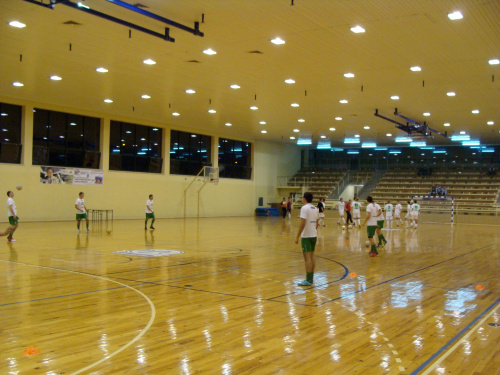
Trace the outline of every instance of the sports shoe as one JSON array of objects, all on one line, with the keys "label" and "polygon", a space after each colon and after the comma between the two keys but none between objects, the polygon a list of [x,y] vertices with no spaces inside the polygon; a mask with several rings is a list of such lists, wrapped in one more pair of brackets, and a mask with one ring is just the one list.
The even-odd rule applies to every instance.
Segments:
[{"label": "sports shoe", "polygon": [[312,286],[312,283],[311,283],[306,280],[304,280],[300,282],[297,284],[300,286]]},{"label": "sports shoe", "polygon": [[375,257],[379,255],[378,252],[376,252],[370,251],[369,256],[371,257]]},{"label": "sports shoe", "polygon": [[147,230],[147,227],[145,227],[145,230]]},{"label": "sports shoe", "polygon": [[80,229],[77,229],[78,233],[80,233]]},{"label": "sports shoe", "polygon": [[8,242],[12,243],[17,241],[13,238],[9,238],[8,241]]},{"label": "sports shoe", "polygon": [[380,243],[377,245],[377,248],[381,248],[384,247],[384,244]]},{"label": "sports shoe", "polygon": [[383,239],[384,243],[383,245],[384,247],[386,243],[387,245],[387,240],[384,239],[384,241]]},{"label": "sports shoe", "polygon": [[154,230],[155,228],[152,226],[149,228]]},{"label": "sports shoe", "polygon": [[88,229],[90,228],[85,228],[87,229],[87,232],[91,231]]}]

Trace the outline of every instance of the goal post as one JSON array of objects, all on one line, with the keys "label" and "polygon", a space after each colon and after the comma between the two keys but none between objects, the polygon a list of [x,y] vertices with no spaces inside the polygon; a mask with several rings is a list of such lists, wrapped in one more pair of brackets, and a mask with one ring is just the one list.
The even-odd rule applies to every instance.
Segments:
[{"label": "goal post", "polygon": [[412,196],[412,202],[417,199],[417,202],[420,206],[419,222],[434,223],[448,223],[452,225],[456,223],[456,206],[454,197],[450,196]]}]

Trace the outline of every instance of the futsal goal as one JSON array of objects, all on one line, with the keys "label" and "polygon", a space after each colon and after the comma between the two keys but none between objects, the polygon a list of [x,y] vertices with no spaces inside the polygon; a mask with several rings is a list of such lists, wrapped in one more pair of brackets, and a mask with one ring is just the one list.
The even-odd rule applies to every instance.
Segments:
[{"label": "futsal goal", "polygon": [[456,223],[456,203],[453,196],[412,196],[412,204],[415,198],[420,206],[419,223],[435,223],[450,224],[452,225]]}]

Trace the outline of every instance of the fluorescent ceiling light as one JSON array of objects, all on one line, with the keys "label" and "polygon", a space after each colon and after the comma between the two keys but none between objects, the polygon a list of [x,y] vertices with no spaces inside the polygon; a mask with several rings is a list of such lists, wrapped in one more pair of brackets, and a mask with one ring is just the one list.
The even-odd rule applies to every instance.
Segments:
[{"label": "fluorescent ceiling light", "polygon": [[454,135],[449,138],[453,141],[466,141],[470,140],[470,135]]},{"label": "fluorescent ceiling light", "polygon": [[214,55],[218,53],[210,48],[207,49],[203,50],[203,54],[204,53],[208,55]]},{"label": "fluorescent ceiling light", "polygon": [[337,152],[335,151],[340,152],[341,152],[345,149],[341,148],[332,148],[331,151],[333,152]]},{"label": "fluorescent ceiling light", "polygon": [[27,26],[25,24],[18,21],[11,21],[10,23],[9,21],[9,25],[17,28],[23,28]]},{"label": "fluorescent ceiling light", "polygon": [[481,112],[480,111],[476,109],[471,111],[473,114],[477,114]]},{"label": "fluorescent ceiling light", "polygon": [[250,109],[253,110],[258,110],[258,107],[256,106],[251,106]]},{"label": "fluorescent ceiling light", "polygon": [[463,141],[462,144],[464,146],[478,146],[480,145],[480,141],[476,140],[471,140],[467,141]]},{"label": "fluorescent ceiling light", "polygon": [[462,19],[463,17],[462,13],[459,11],[455,11],[453,12],[448,14],[448,18],[451,20],[455,20]]},{"label": "fluorescent ceiling light", "polygon": [[143,61],[143,63],[149,65],[153,65],[157,63],[153,60],[151,59],[147,59]]},{"label": "fluorescent ceiling light", "polygon": [[264,125],[266,124],[266,121],[260,121],[259,124]]},{"label": "fluorescent ceiling light", "polygon": [[294,136],[290,136],[291,141],[292,140],[295,140],[295,137]]},{"label": "fluorescent ceiling light", "polygon": [[344,77],[348,78],[352,78],[356,76],[352,73],[346,73],[345,72]]},{"label": "fluorescent ceiling light", "polygon": [[342,120],[342,117],[335,117],[335,120],[340,121]]},{"label": "fluorescent ceiling light", "polygon": [[450,123],[444,123],[443,126],[448,127],[450,126]]},{"label": "fluorescent ceiling light", "polygon": [[331,149],[331,145],[330,141],[319,141],[317,145],[317,149]]},{"label": "fluorescent ceiling light", "polygon": [[113,100],[109,99],[104,99],[104,102],[107,103],[113,103]]},{"label": "fluorescent ceiling light", "polygon": [[290,78],[288,79],[287,80],[286,78],[285,83],[290,84],[294,84],[295,82],[296,81]]},{"label": "fluorescent ceiling light", "polygon": [[291,106],[294,107],[299,107],[299,104],[297,103],[292,103]]},{"label": "fluorescent ceiling light", "polygon": [[261,130],[261,133],[265,134],[268,132],[265,130]]},{"label": "fluorescent ceiling light", "polygon": [[96,71],[101,73],[105,73],[108,72],[108,69],[107,69],[103,67],[99,67],[95,69],[97,70]]},{"label": "fluorescent ceiling light", "polygon": [[359,154],[359,151],[355,150],[349,150],[348,149],[347,154]]},{"label": "fluorescent ceiling light", "polygon": [[359,138],[345,138],[344,140],[344,144],[359,144],[360,142]]},{"label": "fluorescent ceiling light", "polygon": [[434,150],[435,148],[436,147],[432,147],[426,146],[428,147],[422,147],[421,150]]},{"label": "fluorescent ceiling light", "polygon": [[496,65],[500,64],[500,60],[498,59],[491,59],[487,62],[491,65]]},{"label": "fluorescent ceiling light", "polygon": [[239,89],[240,87],[240,86],[236,84],[232,84],[230,87],[233,89]]},{"label": "fluorescent ceiling light", "polygon": [[395,100],[399,100],[399,96],[395,95],[394,95],[390,97],[392,98],[390,99]]},{"label": "fluorescent ceiling light", "polygon": [[422,113],[424,114],[422,115],[427,117],[431,115],[429,112],[425,112],[426,113]]},{"label": "fluorescent ceiling light", "polygon": [[422,70],[421,67],[417,66],[414,66],[410,68],[411,71],[418,72]]},{"label": "fluorescent ceiling light", "polygon": [[297,145],[310,145],[312,144],[312,140],[307,138],[299,138],[297,141]]},{"label": "fluorescent ceiling light", "polygon": [[445,95],[452,97],[456,96],[456,93],[454,92],[447,92],[447,94]]},{"label": "fluorescent ceiling light", "polygon": [[461,135],[465,135],[467,133],[464,131],[460,131],[460,132]]},{"label": "fluorescent ceiling light", "polygon": [[495,149],[493,148],[483,148],[481,151],[484,153],[494,153],[495,151]]},{"label": "fluorescent ceiling light", "polygon": [[212,109],[209,109],[208,112],[212,114],[216,113],[216,110]]},{"label": "fluorescent ceiling light", "polygon": [[386,135],[387,137],[391,137],[393,135],[391,133],[387,133]]},{"label": "fluorescent ceiling light", "polygon": [[388,149],[384,147],[378,147],[380,148],[375,148],[376,151],[385,151]]},{"label": "fluorescent ceiling light", "polygon": [[365,131],[366,130],[370,129],[370,126],[364,126]]},{"label": "fluorescent ceiling light", "polygon": [[292,131],[297,133],[301,131],[298,129],[295,129]]},{"label": "fluorescent ceiling light", "polygon": [[145,99],[149,99],[152,97],[146,94],[145,94],[141,96],[141,98]]},{"label": "fluorescent ceiling light", "polygon": [[321,135],[320,138],[325,139],[326,137],[327,136]]},{"label": "fluorescent ceiling light", "polygon": [[402,143],[408,143],[412,142],[412,139],[408,137],[396,137],[395,140],[395,142]]},{"label": "fluorescent ceiling light", "polygon": [[401,151],[399,150],[391,150],[390,149],[389,154],[401,154]]},{"label": "fluorescent ceiling light", "polygon": [[17,87],[21,87],[25,85],[24,84],[20,82],[13,82],[13,85]]},{"label": "fluorescent ceiling light", "polygon": [[488,120],[487,125],[494,125],[494,121],[489,121]]},{"label": "fluorescent ceiling light", "polygon": [[332,127],[328,129],[331,131],[336,131],[336,129]]},{"label": "fluorescent ceiling light", "polygon": [[446,150],[434,150],[433,153],[437,154],[441,154],[446,153]]},{"label": "fluorescent ceiling light", "polygon": [[306,121],[303,119],[298,119],[298,122],[302,122],[302,123]]},{"label": "fluorescent ceiling light", "polygon": [[228,127],[232,126],[232,124],[228,122],[229,123],[225,123],[225,126],[229,126]]},{"label": "fluorescent ceiling light", "polygon": [[51,80],[58,81],[62,80],[62,78],[60,76],[54,75],[50,77]]},{"label": "fluorescent ceiling light", "polygon": [[426,142],[424,141],[420,141],[416,142],[412,142],[410,145],[412,147],[421,147],[426,146]]},{"label": "fluorescent ceiling light", "polygon": [[365,31],[366,30],[362,27],[358,25],[349,29],[351,30],[351,31],[355,33],[364,33]]},{"label": "fluorescent ceiling light", "polygon": [[196,91],[192,89],[187,89],[185,92],[188,94],[194,94]]},{"label": "fluorescent ceiling light", "polygon": [[276,45],[286,44],[284,43],[286,42],[279,37],[277,37],[273,39],[272,38],[271,42]]},{"label": "fluorescent ceiling light", "polygon": [[344,99],[338,101],[343,104],[347,104],[348,102],[348,100]]},{"label": "fluorescent ceiling light", "polygon": [[368,142],[364,143],[366,142],[362,143],[361,147],[364,148],[375,148],[377,147],[376,143],[370,142]]},{"label": "fluorescent ceiling light", "polygon": [[358,134],[357,134],[353,137],[358,138],[361,136]]},{"label": "fluorescent ceiling light", "polygon": [[172,115],[175,116],[179,116],[181,115],[177,112],[173,112]]}]

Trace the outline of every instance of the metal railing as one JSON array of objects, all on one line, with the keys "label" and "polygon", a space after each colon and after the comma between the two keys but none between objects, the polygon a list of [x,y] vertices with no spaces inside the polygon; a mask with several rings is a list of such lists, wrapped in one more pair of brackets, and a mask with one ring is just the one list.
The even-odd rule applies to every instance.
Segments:
[{"label": "metal railing", "polygon": [[312,182],[311,178],[307,177],[282,176],[278,176],[277,179],[277,186],[278,188],[282,187],[303,186],[310,186]]}]

